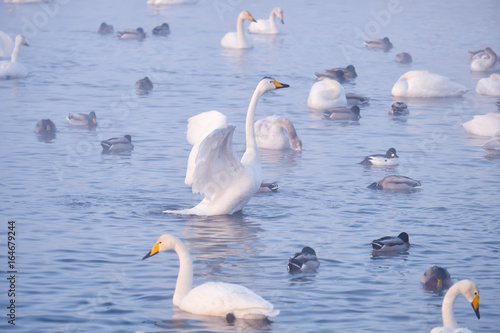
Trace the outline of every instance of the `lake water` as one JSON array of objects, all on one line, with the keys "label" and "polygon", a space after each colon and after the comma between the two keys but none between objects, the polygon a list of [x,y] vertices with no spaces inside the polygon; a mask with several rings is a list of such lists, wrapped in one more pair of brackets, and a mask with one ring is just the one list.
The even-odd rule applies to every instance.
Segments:
[{"label": "lake water", "polygon": [[[0,5],[0,29],[13,36],[23,31],[31,47],[22,48],[19,59],[30,71],[26,79],[0,81],[1,133],[1,264],[7,272],[7,221],[16,220],[16,324],[14,330],[6,315],[8,285],[2,274],[0,330],[23,332],[208,332],[259,331],[283,332],[400,331],[425,332],[441,324],[441,294],[424,291],[419,281],[426,267],[437,264],[447,268],[454,281],[472,278],[479,286],[481,320],[477,319],[467,301],[461,296],[455,306],[458,322],[476,332],[498,332],[500,305],[500,226],[499,210],[500,159],[489,158],[481,147],[487,138],[467,135],[461,124],[476,115],[496,111],[495,98],[475,96],[476,80],[487,75],[470,73],[468,52],[489,46],[500,52],[500,1],[275,1],[203,0],[195,5],[154,8],[141,1],[64,1],[43,5]],[[201,201],[183,182],[190,147],[185,138],[187,118],[213,108],[225,113],[236,128],[234,144],[239,157],[244,149],[244,124],[248,103],[258,81],[267,74],[291,86],[263,96],[258,106],[256,120],[275,113],[291,118],[303,142],[304,151],[261,151],[264,180],[279,182],[279,192],[257,194],[239,215],[212,217],[162,215],[162,210],[189,208]],[[216,280],[245,285],[272,302],[282,312],[269,323],[227,322],[218,318],[203,318],[174,310],[171,302],[178,270],[176,253],[163,253],[146,261],[140,260],[163,233],[172,233],[185,241],[194,259],[195,284]],[[362,108],[359,122],[330,121],[308,110],[306,101],[316,71],[354,64],[359,76],[345,86],[346,91],[371,97],[370,104]],[[428,70],[448,77],[472,89],[463,98],[407,101],[411,114],[400,120],[387,115],[393,83],[407,70]],[[284,23],[278,36],[253,36],[255,48],[244,52],[223,50],[219,41],[226,31],[235,31],[236,16],[246,8],[257,18],[266,18],[273,5],[284,8]],[[315,249],[322,265],[316,274],[290,276],[285,270],[288,258],[307,244]],[[411,248],[407,253],[390,257],[373,257],[370,240],[403,232],[410,234]],[[422,189],[413,193],[395,193],[366,189],[369,184],[391,174],[407,175],[422,182]],[[99,36],[96,31],[102,21],[113,24],[116,30],[143,27],[149,35],[143,42],[121,41],[114,36]],[[396,147],[401,163],[393,169],[364,167],[356,163],[370,153],[383,153],[390,147]],[[100,140],[130,134],[136,149],[131,154],[101,155]],[[70,111],[86,113],[95,110],[99,124],[96,131],[68,127],[65,118]],[[48,143],[38,141],[32,129],[40,118],[52,118],[58,129],[57,138]],[[360,42],[364,38],[390,37],[395,47],[387,53],[366,50]],[[156,86],[150,94],[137,94],[133,84],[147,74]],[[168,21],[172,32],[168,37],[151,36],[152,27]],[[415,59],[412,65],[396,64],[394,55],[405,50]]]}]

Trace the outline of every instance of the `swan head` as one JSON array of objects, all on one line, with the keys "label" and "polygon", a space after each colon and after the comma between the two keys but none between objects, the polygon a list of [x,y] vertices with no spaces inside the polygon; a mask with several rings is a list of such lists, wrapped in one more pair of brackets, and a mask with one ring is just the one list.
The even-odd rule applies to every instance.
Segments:
[{"label": "swan head", "polygon": [[300,138],[296,137],[297,138],[290,139],[290,144],[293,150],[298,151],[302,151],[302,142]]},{"label": "swan head", "polygon": [[240,20],[244,20],[246,19],[251,21],[256,22],[256,21],[250,13],[249,11],[245,10],[240,13],[238,19]]},{"label": "swan head", "polygon": [[168,234],[163,234],[165,235],[160,236],[156,242],[153,247],[142,259],[143,260],[155,255],[158,253],[171,250],[175,248],[175,246],[179,241],[176,237]]},{"label": "swan head", "polygon": [[289,85],[284,83],[281,83],[277,81],[271,77],[264,77],[259,83],[257,87],[261,90],[261,91],[266,92],[278,89],[285,88],[289,87]]},{"label": "swan head", "polygon": [[477,284],[472,281],[468,280],[463,280],[457,283],[459,287],[460,292],[471,304],[476,315],[478,319],[480,319],[479,306],[479,290]]},{"label": "swan head", "polygon": [[29,45],[26,40],[24,36],[22,35],[17,35],[15,39],[15,45],[22,45],[29,46]]},{"label": "swan head", "polygon": [[283,16],[283,12],[282,9],[277,7],[273,9],[273,13],[279,18],[281,23],[284,24]]}]

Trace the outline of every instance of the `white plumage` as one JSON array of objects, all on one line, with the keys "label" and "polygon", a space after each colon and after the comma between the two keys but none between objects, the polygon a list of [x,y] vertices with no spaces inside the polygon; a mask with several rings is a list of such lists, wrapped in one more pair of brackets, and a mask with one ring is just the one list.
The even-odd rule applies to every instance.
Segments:
[{"label": "white plumage", "polygon": [[18,54],[21,46],[24,45],[29,46],[25,39],[23,35],[18,35],[15,39],[15,45],[11,54],[11,61],[0,61],[0,79],[4,79],[23,78],[27,76],[28,72],[25,66],[18,62],[17,61]]},{"label": "white plumage", "polygon": [[343,86],[335,80],[327,78],[323,78],[322,80],[315,83],[312,87],[310,91],[307,103],[309,108],[319,110],[324,110],[337,107],[347,107],[347,102]]},{"label": "white plumage", "polygon": [[229,32],[225,34],[221,40],[221,46],[225,48],[232,49],[247,49],[253,47],[251,40],[248,40],[245,34],[243,29],[244,21],[245,20],[255,21],[251,14],[247,11],[242,11],[239,15],[237,21],[237,32]]},{"label": "white plumage", "polygon": [[284,24],[283,17],[283,13],[281,8],[274,8],[270,14],[269,19],[259,19],[249,25],[248,31],[252,33],[263,34],[278,34],[279,32],[275,20],[277,16],[283,25]]},{"label": "white plumage", "polygon": [[467,122],[462,125],[468,133],[480,136],[487,136],[491,137],[500,135],[500,114],[494,113],[490,113],[483,115],[475,115],[472,120]]},{"label": "white plumage", "polygon": [[291,148],[297,151],[302,150],[302,143],[292,123],[289,119],[275,115],[273,115],[256,121],[254,126],[258,148],[273,149],[278,150]]},{"label": "white plumage", "polygon": [[468,90],[465,86],[458,84],[443,76],[429,73],[428,71],[409,71],[400,77],[393,87],[392,90],[392,95],[400,97],[417,97],[421,98],[444,97],[459,97],[466,93]]},{"label": "white plumage", "polygon": [[476,93],[482,95],[487,95],[491,96],[500,97],[500,75],[498,74],[492,74],[487,78],[483,78],[479,80],[476,86]]}]

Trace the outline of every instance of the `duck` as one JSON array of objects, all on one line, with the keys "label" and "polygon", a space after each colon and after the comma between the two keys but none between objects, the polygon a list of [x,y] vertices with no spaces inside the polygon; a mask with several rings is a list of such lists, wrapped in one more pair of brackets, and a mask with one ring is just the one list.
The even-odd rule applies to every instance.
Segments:
[{"label": "duck", "polygon": [[463,124],[462,125],[467,132],[475,135],[492,137],[500,135],[500,114],[496,113],[488,113],[484,115],[474,115],[473,119]]},{"label": "duck", "polygon": [[378,253],[383,252],[395,253],[396,252],[402,252],[408,250],[410,246],[409,235],[405,232],[401,232],[398,236],[394,237],[395,236],[387,236],[377,239],[373,240],[371,243],[373,251]]},{"label": "duck", "polygon": [[448,289],[452,284],[451,277],[447,269],[435,265],[427,268],[421,278],[421,282],[423,285],[424,289],[429,290],[440,292],[440,291]]},{"label": "duck", "polygon": [[482,148],[485,149],[488,155],[500,155],[500,134],[499,132],[499,136],[494,137],[488,140],[483,144]]},{"label": "duck", "polygon": [[341,107],[331,108],[327,110],[325,110],[324,115],[326,118],[336,120],[351,120],[356,121],[360,119],[361,117],[360,113],[360,109],[357,105],[350,107]]},{"label": "duck", "polygon": [[154,87],[152,82],[147,76],[139,80],[135,83],[135,88],[141,90],[148,91],[153,90],[153,86]]},{"label": "duck", "polygon": [[493,69],[497,61],[497,54],[489,47],[487,47],[483,50],[468,52],[471,56],[470,70],[474,72],[488,71]]},{"label": "duck", "polygon": [[20,49],[22,45],[29,46],[24,36],[22,35],[17,35],[15,39],[15,44],[12,52],[10,61],[4,60],[6,61],[0,61],[0,79],[4,79],[6,80],[10,79],[23,78],[27,76],[28,72],[25,66],[17,61],[18,56]]},{"label": "duck", "polygon": [[500,75],[495,73],[490,75],[490,77],[486,78],[481,78],[478,82],[476,86],[476,93],[480,95],[486,95],[491,96],[500,97]]},{"label": "duck", "polygon": [[69,125],[74,126],[87,127],[90,129],[95,128],[97,125],[96,115],[94,111],[92,111],[88,114],[89,115],[80,113],[74,114],[70,113],[67,118],[66,118],[69,124]]},{"label": "duck", "polygon": [[193,147],[189,156],[185,180],[186,184],[192,186],[193,193],[202,193],[205,197],[200,203],[191,209],[177,210],[167,210],[163,213],[207,216],[232,214],[243,209],[248,202],[260,188],[262,175],[260,156],[254,129],[254,117],[257,104],[261,96],[270,91],[289,87],[288,84],[281,83],[270,77],[264,77],[258,84],[252,96],[247,112],[245,129],[246,137],[246,150],[240,161],[234,155],[232,141],[235,125],[226,124],[226,116],[219,112],[213,110],[196,115],[188,120],[187,140]]},{"label": "duck", "polygon": [[279,188],[279,186],[277,182],[262,182],[258,192],[274,192],[278,190]]},{"label": "duck", "polygon": [[320,110],[324,110],[339,107],[347,107],[347,100],[345,94],[344,89],[342,85],[336,81],[328,78],[324,78],[312,85],[309,95],[307,103],[310,109]]},{"label": "duck", "polygon": [[165,234],[160,236],[152,248],[142,259],[145,260],[161,252],[173,250],[178,255],[179,261],[179,271],[173,297],[173,305],[184,311],[197,315],[224,317],[228,322],[232,322],[236,319],[264,319],[277,316],[280,311],[274,308],[274,305],[246,287],[240,285],[222,282],[208,282],[192,288],[193,276],[193,269],[192,258],[185,244],[178,238],[170,234]]},{"label": "duck", "polygon": [[284,24],[283,13],[282,9],[277,7],[272,10],[270,14],[269,19],[258,19],[250,24],[248,28],[248,32],[259,34],[279,34],[279,29],[278,29],[275,21],[275,17],[278,17],[281,23]]},{"label": "duck", "polygon": [[369,102],[370,98],[354,94],[355,93],[346,93],[345,96],[346,96],[347,104],[350,105],[367,105]]},{"label": "duck", "polygon": [[98,30],[98,33],[102,35],[110,34],[114,33],[114,27],[111,25],[109,25],[104,22],[102,22]]},{"label": "duck", "polygon": [[163,23],[162,25],[154,27],[152,31],[152,34],[155,35],[165,36],[169,34],[170,34],[170,29],[168,23]]},{"label": "duck", "polygon": [[392,89],[392,95],[399,97],[413,97],[422,98],[445,97],[459,97],[466,93],[469,89],[462,85],[454,82],[443,76],[429,73],[428,71],[410,71],[402,75],[395,84]]},{"label": "duck", "polygon": [[399,156],[397,155],[396,150],[395,148],[389,148],[385,154],[375,154],[367,156],[360,162],[358,163],[360,164],[368,166],[394,166],[399,164],[398,160]]},{"label": "duck", "polygon": [[475,282],[465,279],[467,280],[462,280],[452,285],[445,294],[442,304],[442,313],[443,327],[436,327],[431,330],[430,333],[473,333],[466,328],[460,328],[457,323],[454,313],[454,304],[459,295],[463,295],[471,304],[474,311],[478,319],[480,319],[479,306],[479,288]]},{"label": "duck", "polygon": [[257,144],[259,148],[279,150],[291,148],[296,151],[302,151],[302,142],[297,133],[293,124],[289,119],[275,115],[273,115],[256,121],[254,127]]},{"label": "duck", "polygon": [[366,41],[363,43],[369,48],[376,49],[380,49],[386,51],[390,51],[388,50],[392,49],[393,45],[387,36],[382,39],[377,39]]},{"label": "duck", "polygon": [[134,145],[131,142],[132,140],[130,135],[126,135],[123,137],[115,137],[105,140],[101,141],[101,145],[103,149],[102,153],[108,153],[119,152],[130,151],[134,149]]},{"label": "duck", "polygon": [[326,72],[332,72],[341,71],[344,75],[345,78],[355,78],[357,77],[357,73],[354,66],[352,65],[348,65],[347,67],[343,68],[344,67],[327,69]]},{"label": "duck", "polygon": [[255,20],[249,12],[245,10],[240,13],[237,20],[237,32],[229,32],[225,34],[221,40],[221,45],[223,48],[234,49],[247,49],[253,47],[252,43],[247,39],[243,30],[244,20],[249,20],[255,22]]},{"label": "duck", "polygon": [[141,40],[145,39],[146,35],[143,29],[144,28],[139,27],[135,30],[126,30],[118,31],[117,34],[118,38],[124,40]]},{"label": "duck", "polygon": [[409,53],[405,52],[401,52],[403,53],[398,53],[395,58],[395,61],[399,63],[408,64],[413,62],[412,57]]},{"label": "duck", "polygon": [[37,122],[37,123],[34,129],[34,132],[40,136],[46,139],[51,139],[55,138],[55,137],[57,130],[55,125],[54,122],[49,119],[42,119]]},{"label": "duck", "polygon": [[409,110],[405,102],[394,102],[388,110],[388,114],[391,115],[397,115],[395,116],[403,115],[407,115],[409,114]]},{"label": "duck", "polygon": [[287,265],[287,269],[288,273],[292,274],[301,273],[314,273],[319,268],[320,264],[316,255],[315,250],[308,246],[304,247],[300,253],[296,253],[289,258]]},{"label": "duck", "polygon": [[329,72],[330,71],[324,72],[315,72],[314,74],[317,79],[321,79],[326,78],[332,79],[340,83],[342,83],[346,81],[346,78],[343,71],[339,70],[335,70],[337,71],[333,71]]},{"label": "duck", "polygon": [[368,188],[375,189],[385,190],[400,191],[411,191],[417,189],[421,187],[421,182],[417,180],[414,180],[410,178],[405,176],[395,175],[390,175],[385,177],[381,180],[373,183],[368,186]]}]

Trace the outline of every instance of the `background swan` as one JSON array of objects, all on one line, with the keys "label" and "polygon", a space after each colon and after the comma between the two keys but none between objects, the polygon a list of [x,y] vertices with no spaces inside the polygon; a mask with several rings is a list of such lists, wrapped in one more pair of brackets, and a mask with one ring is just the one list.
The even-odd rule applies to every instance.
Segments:
[{"label": "background swan", "polygon": [[11,61],[0,61],[0,79],[4,79],[23,78],[27,76],[28,72],[25,66],[18,62],[17,61],[18,54],[21,46],[24,45],[29,46],[25,39],[23,35],[17,35],[15,39],[15,45],[11,54]]},{"label": "background swan", "polygon": [[272,149],[280,150],[281,149],[291,148],[297,151],[302,151],[302,142],[298,136],[294,126],[290,120],[286,118],[273,115],[256,121],[254,126],[257,144],[259,148]]},{"label": "background swan", "polygon": [[469,52],[471,55],[471,60],[470,67],[471,71],[487,71],[493,69],[497,61],[497,56],[495,52],[489,47],[488,47],[483,50],[478,51],[474,52]]},{"label": "background swan", "polygon": [[476,93],[482,95],[486,95],[500,97],[500,75],[498,74],[491,74],[489,78],[483,78],[479,80],[476,86]]},{"label": "background swan", "polygon": [[343,86],[336,81],[328,78],[324,78],[320,81],[316,82],[312,87],[310,91],[307,103],[309,108],[313,109],[322,110],[339,107],[347,107],[347,102]]},{"label": "background swan", "polygon": [[459,328],[454,315],[454,303],[460,294],[464,296],[471,304],[478,319],[480,319],[479,306],[479,290],[477,285],[473,281],[467,280],[461,280],[450,287],[445,296],[442,303],[442,311],[443,327],[436,327],[431,330],[430,333],[461,333],[472,332],[465,328]]},{"label": "background swan", "polygon": [[259,189],[261,184],[261,168],[260,155],[255,136],[254,127],[254,115],[259,98],[266,92],[289,86],[266,77],[260,81],[254,92],[248,108],[245,127],[246,135],[246,151],[239,162],[233,153],[232,140],[235,126],[225,123],[225,116],[217,111],[206,112],[188,119],[187,141],[193,145],[189,158],[185,181],[187,185],[192,185],[193,193],[202,193],[205,197],[198,205],[190,209],[175,211],[163,211],[167,213],[203,215],[215,215],[232,214],[242,209]]},{"label": "background swan", "polygon": [[278,17],[282,24],[284,24],[283,17],[283,12],[281,8],[274,8],[270,14],[269,19],[258,19],[249,25],[248,31],[252,33],[267,34],[278,34],[279,32],[275,21],[275,17]]},{"label": "background swan", "polygon": [[418,97],[422,98],[441,97],[456,97],[461,96],[469,90],[464,86],[454,82],[447,78],[439,75],[429,73],[428,71],[409,71],[399,78],[399,79],[392,88],[392,95],[402,97]]},{"label": "background swan", "polygon": [[252,43],[246,37],[243,28],[244,20],[248,20],[256,22],[252,16],[249,12],[245,10],[240,13],[237,20],[237,32],[227,32],[221,40],[221,46],[225,48],[234,49],[244,49],[253,47]]},{"label": "background swan", "polygon": [[500,135],[500,114],[494,113],[489,113],[485,115],[475,115],[472,120],[467,122],[462,125],[468,133],[480,136],[487,136],[491,137]]},{"label": "background swan", "polygon": [[264,318],[278,316],[279,310],[274,309],[273,305],[249,289],[239,285],[220,282],[209,282],[192,288],[193,272],[192,259],[184,243],[174,236],[167,234],[163,234],[157,241],[149,253],[143,257],[143,260],[163,251],[174,250],[177,254],[179,258],[179,272],[173,298],[173,304],[183,310],[195,314],[201,315],[225,317],[229,321],[230,318],[260,319]]}]

